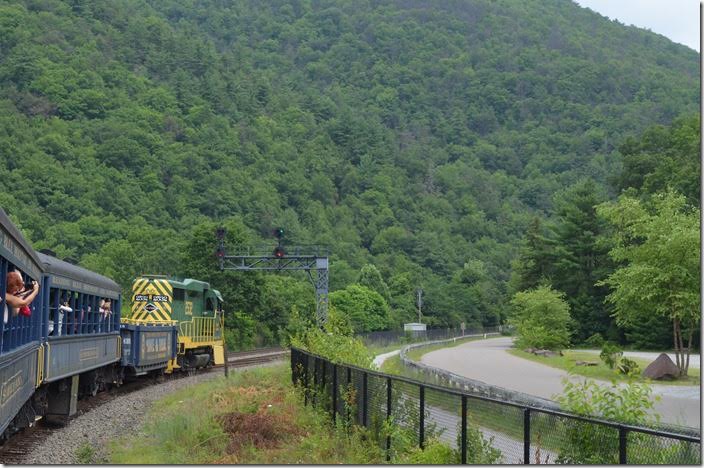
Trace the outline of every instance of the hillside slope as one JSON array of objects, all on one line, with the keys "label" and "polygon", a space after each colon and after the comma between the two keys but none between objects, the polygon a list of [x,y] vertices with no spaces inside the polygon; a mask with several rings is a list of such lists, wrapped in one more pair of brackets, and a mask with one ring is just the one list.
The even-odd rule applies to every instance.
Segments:
[{"label": "hillside slope", "polygon": [[[273,225],[284,225],[292,242],[329,244],[333,247],[332,288],[340,288],[354,281],[362,264],[375,262],[391,289],[399,320],[412,316],[412,289],[421,284],[426,291],[425,307],[432,323],[495,323],[500,313],[511,260],[532,216],[550,216],[553,195],[586,176],[603,185],[622,163],[617,147],[624,138],[698,109],[698,54],[655,34],[616,23],[567,1],[315,1],[123,0],[111,2],[30,0],[4,2],[0,7],[0,179],[0,202],[38,248],[46,247],[117,277],[126,287],[130,276],[143,271],[184,272],[179,253],[194,224],[236,217],[250,230],[250,239],[267,238]],[[233,308],[246,307],[235,297]]]}]

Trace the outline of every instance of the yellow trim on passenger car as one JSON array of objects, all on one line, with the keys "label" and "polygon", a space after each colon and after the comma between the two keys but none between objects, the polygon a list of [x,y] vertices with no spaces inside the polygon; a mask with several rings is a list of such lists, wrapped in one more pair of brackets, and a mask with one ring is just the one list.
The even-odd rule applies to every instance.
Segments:
[{"label": "yellow trim on passenger car", "polygon": [[38,388],[41,384],[43,375],[44,363],[44,348],[43,344],[40,344],[37,354],[37,364],[38,362],[37,368],[36,383],[35,388]]},{"label": "yellow trim on passenger car", "polygon": [[[48,342],[46,342],[46,360],[50,362],[50,343]],[[46,374],[43,376],[43,380],[47,380],[49,376],[48,373],[50,366],[47,366],[46,370]]]}]

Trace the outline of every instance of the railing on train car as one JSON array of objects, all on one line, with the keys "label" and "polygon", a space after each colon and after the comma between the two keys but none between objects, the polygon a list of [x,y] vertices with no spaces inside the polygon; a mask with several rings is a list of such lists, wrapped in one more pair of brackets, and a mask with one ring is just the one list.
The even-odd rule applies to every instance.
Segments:
[{"label": "railing on train car", "polygon": [[[39,339],[39,334],[41,319],[41,298],[39,294],[29,307],[31,312],[29,316],[13,313],[12,307],[7,307],[6,298],[6,287],[7,275],[11,265],[9,261],[0,257],[0,300],[0,308],[2,332],[0,334],[0,354],[4,354],[26,344]],[[26,281],[27,277],[23,275]],[[40,277],[35,279],[39,281]]]},{"label": "railing on train car", "polygon": [[222,329],[221,324],[217,318],[213,317],[194,317],[190,322],[181,322],[179,325],[179,332],[181,336],[187,336],[194,342],[206,342],[213,341],[220,338]]},{"label": "railing on train car", "polygon": [[120,328],[116,318],[119,314],[120,301],[115,299],[115,309],[108,312],[101,312],[100,305],[101,298],[99,296],[91,295],[63,288],[50,287],[48,297],[49,322],[48,335],[53,337],[75,335],[81,335],[113,332]]}]

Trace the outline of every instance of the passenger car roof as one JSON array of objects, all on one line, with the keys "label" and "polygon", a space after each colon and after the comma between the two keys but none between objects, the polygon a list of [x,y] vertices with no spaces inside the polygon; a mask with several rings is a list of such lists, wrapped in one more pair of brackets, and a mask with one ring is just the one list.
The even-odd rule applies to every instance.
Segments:
[{"label": "passenger car roof", "polygon": [[63,288],[103,297],[108,297],[116,300],[121,292],[121,288],[116,282],[109,278],[86,269],[51,256],[38,252],[37,254],[44,265],[45,271],[52,276],[52,285]]},{"label": "passenger car roof", "polygon": [[0,255],[9,260],[13,264],[34,279],[39,280],[44,269],[42,264],[36,253],[18,229],[12,222],[2,208],[0,208]]}]

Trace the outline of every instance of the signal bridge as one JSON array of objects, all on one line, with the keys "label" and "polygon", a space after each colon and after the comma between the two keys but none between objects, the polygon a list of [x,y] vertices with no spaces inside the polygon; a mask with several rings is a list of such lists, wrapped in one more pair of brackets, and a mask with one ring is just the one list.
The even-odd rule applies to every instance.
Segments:
[{"label": "signal bridge", "polygon": [[316,245],[303,245],[282,247],[281,243],[272,251],[271,246],[249,246],[239,247],[231,254],[225,251],[222,239],[217,254],[221,270],[250,271],[306,271],[309,279],[315,288],[316,300],[316,322],[321,327],[327,319],[328,301],[328,287],[329,277],[328,270],[330,249],[324,246]]}]

